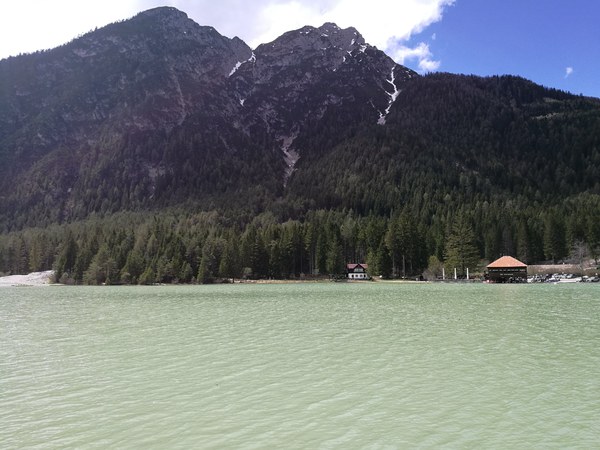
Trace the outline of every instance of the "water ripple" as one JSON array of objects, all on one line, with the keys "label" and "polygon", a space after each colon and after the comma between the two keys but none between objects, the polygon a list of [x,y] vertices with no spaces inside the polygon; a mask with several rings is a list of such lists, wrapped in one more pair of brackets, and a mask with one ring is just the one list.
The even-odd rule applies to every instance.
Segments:
[{"label": "water ripple", "polygon": [[143,288],[4,288],[0,312],[0,448],[279,448],[594,448],[600,440],[600,426],[596,416],[600,403],[600,301],[593,286],[457,286],[453,285],[305,284],[262,286],[202,286]]}]

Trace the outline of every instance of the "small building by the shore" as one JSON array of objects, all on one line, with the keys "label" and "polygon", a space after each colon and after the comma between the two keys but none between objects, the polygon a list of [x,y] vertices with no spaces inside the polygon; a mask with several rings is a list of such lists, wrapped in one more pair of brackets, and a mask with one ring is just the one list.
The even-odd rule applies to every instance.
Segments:
[{"label": "small building by the shore", "polygon": [[368,272],[368,265],[364,263],[354,263],[350,264],[347,264],[347,275],[348,279],[353,280],[365,280],[369,279]]},{"label": "small building by the shore", "polygon": [[487,265],[487,270],[486,279],[491,282],[499,283],[526,282],[527,280],[527,265],[513,257],[509,256],[504,256]]}]

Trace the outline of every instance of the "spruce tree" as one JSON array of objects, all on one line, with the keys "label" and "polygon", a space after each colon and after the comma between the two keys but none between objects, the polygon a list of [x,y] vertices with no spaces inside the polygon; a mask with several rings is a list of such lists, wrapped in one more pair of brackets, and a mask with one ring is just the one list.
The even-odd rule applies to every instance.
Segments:
[{"label": "spruce tree", "polygon": [[454,222],[446,243],[445,261],[446,269],[451,270],[457,269],[459,276],[466,276],[466,271],[468,267],[471,271],[479,266],[479,252],[477,248],[475,236],[471,225],[463,214],[459,214],[456,218]]}]

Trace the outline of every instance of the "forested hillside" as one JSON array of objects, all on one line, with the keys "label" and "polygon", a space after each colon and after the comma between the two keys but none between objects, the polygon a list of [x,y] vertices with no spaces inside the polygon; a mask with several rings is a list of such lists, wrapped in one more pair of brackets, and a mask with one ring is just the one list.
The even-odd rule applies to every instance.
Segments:
[{"label": "forested hillside", "polygon": [[354,28],[343,30],[333,24],[298,29],[252,51],[241,40],[224,38],[211,28],[198,26],[176,9],[162,7],[88,34],[56,50],[0,60],[0,272],[13,274],[55,268],[61,281],[84,283],[208,282],[220,278],[281,278],[342,273],[347,262],[367,261],[374,276],[437,276],[442,266],[477,269],[486,262],[508,253],[528,263],[599,257],[600,249],[600,101],[546,88],[516,76],[477,77],[441,73],[421,76],[395,63],[382,52],[368,45]]}]

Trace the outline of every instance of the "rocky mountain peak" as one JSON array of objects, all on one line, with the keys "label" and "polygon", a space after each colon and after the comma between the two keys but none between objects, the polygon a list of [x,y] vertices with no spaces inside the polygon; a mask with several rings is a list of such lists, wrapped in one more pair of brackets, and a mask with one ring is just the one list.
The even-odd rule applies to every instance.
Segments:
[{"label": "rocky mountain peak", "polygon": [[178,8],[164,6],[150,9],[140,13],[135,17],[144,17],[163,22],[184,21],[188,20],[188,17],[186,13],[177,9]]},{"label": "rocky mountain peak", "polygon": [[251,50],[243,41],[236,37],[232,39],[223,36],[214,28],[210,26],[202,26],[193,21],[184,13],[173,7],[159,7],[140,13],[129,22],[133,31],[139,33],[145,37],[153,37],[168,45],[176,46],[175,50],[187,52],[194,49],[200,50],[203,55],[219,58],[227,53],[227,68],[230,64],[230,57],[237,60],[250,57]]},{"label": "rocky mountain peak", "polygon": [[284,66],[289,64],[290,57],[296,60],[301,59],[321,60],[327,65],[334,63],[332,68],[336,68],[343,60],[342,56],[346,54],[365,47],[365,40],[355,28],[342,29],[334,23],[326,23],[319,27],[307,26],[284,34],[270,43],[260,45],[256,50],[256,54],[267,57],[271,61]]},{"label": "rocky mountain peak", "polygon": [[340,28],[334,23],[327,22],[317,29],[321,34],[322,39],[327,37],[332,47],[347,51],[351,51],[366,44],[362,35],[353,27],[342,29]]}]

